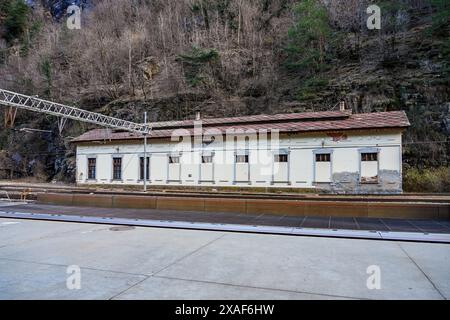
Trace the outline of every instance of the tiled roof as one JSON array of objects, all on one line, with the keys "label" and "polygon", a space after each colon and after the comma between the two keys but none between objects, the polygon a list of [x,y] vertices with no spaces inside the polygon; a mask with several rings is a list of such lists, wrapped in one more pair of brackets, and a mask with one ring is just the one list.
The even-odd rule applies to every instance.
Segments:
[{"label": "tiled roof", "polygon": [[[274,130],[278,129],[280,133],[297,132],[341,131],[346,130],[371,129],[392,128],[404,128],[409,126],[410,124],[404,111],[399,111],[372,113],[349,114],[349,112],[332,111],[328,112],[314,112],[290,114],[264,115],[229,118],[202,119],[203,134],[213,129],[216,134],[218,130],[224,134],[233,130],[237,131],[258,130]],[[147,138],[169,138],[173,135],[175,130],[179,129],[176,135],[180,136],[185,135],[192,135],[194,132],[194,120],[185,120],[187,121],[157,122],[151,124],[152,130]],[[72,142],[82,142],[112,140],[123,140],[142,139],[143,135],[136,133],[107,129],[94,129],[72,140]]]},{"label": "tiled roof", "polygon": [[[269,115],[257,115],[233,117],[202,119],[202,126],[213,126],[222,125],[258,123],[264,122],[265,123],[280,122],[302,120],[302,121],[311,120],[311,121],[325,118],[342,119],[346,118],[350,115],[349,111],[327,111],[323,112],[315,112],[293,113]],[[181,121],[170,121],[149,123],[152,128],[177,128],[193,126],[194,124],[194,120],[185,120]]]}]

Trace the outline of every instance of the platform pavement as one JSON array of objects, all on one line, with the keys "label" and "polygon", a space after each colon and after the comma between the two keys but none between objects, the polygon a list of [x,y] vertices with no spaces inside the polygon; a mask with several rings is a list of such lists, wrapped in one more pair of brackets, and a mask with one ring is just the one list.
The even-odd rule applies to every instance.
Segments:
[{"label": "platform pavement", "polygon": [[[113,226],[59,222],[0,219],[0,299],[448,299],[450,295],[450,245],[439,244],[285,236],[233,233],[210,231],[165,229],[133,227],[118,228]],[[78,265],[81,271],[81,289],[69,290],[66,285],[68,265]],[[380,271],[380,289],[367,289],[368,266],[378,266]]]}]

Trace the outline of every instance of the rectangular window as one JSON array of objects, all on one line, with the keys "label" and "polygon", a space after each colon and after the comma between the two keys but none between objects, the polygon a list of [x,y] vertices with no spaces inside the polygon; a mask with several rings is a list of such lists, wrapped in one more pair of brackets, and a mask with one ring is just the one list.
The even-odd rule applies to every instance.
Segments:
[{"label": "rectangular window", "polygon": [[360,174],[360,179],[361,183],[378,183],[378,153],[376,152],[363,152],[365,153],[361,153]]},{"label": "rectangular window", "polygon": [[[144,180],[144,157],[140,157],[140,180]],[[150,173],[149,172],[149,167],[150,160],[148,156],[146,159],[146,180],[149,180]]]},{"label": "rectangular window", "polygon": [[202,156],[202,163],[212,163],[213,157],[211,156]]},{"label": "rectangular window", "polygon": [[247,155],[236,155],[236,163],[248,163],[249,161],[249,156]]},{"label": "rectangular window", "polygon": [[93,180],[97,179],[96,178],[96,158],[88,158],[88,179]]},{"label": "rectangular window", "polygon": [[378,153],[361,153],[361,161],[377,161],[378,159]]},{"label": "rectangular window", "polygon": [[121,180],[122,176],[121,177],[122,165],[122,158],[113,158],[113,180]]},{"label": "rectangular window", "polygon": [[282,162],[287,163],[288,161],[288,155],[286,154],[278,154],[274,155],[274,162]]},{"label": "rectangular window", "polygon": [[324,154],[316,154],[316,162],[330,162],[331,158],[331,154],[330,153],[326,153]]},{"label": "rectangular window", "polygon": [[169,156],[169,163],[172,164],[176,164],[180,163],[180,157],[178,156]]}]

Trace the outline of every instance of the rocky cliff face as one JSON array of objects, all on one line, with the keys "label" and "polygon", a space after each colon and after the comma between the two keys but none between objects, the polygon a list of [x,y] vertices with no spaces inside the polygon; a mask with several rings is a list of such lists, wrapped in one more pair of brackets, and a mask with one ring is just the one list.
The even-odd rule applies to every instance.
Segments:
[{"label": "rocky cliff face", "polygon": [[[392,1],[399,6],[389,11],[379,32],[365,29],[365,2],[332,0],[322,2],[326,8],[333,41],[327,45],[327,58],[324,67],[311,78],[285,67],[286,53],[284,49],[288,41],[288,29],[297,22],[291,8],[299,1],[288,0],[241,1],[237,0],[161,1],[113,1],[105,0],[90,8],[90,2],[83,2],[89,9],[83,17],[83,28],[76,33],[67,32],[63,22],[53,22],[47,12],[60,20],[67,1],[36,1],[24,33],[15,41],[2,44],[1,86],[26,93],[32,93],[134,121],[141,121],[143,112],[148,111],[151,121],[193,118],[199,110],[203,117],[231,116],[266,113],[295,112],[332,109],[341,98],[356,112],[405,110],[413,126],[405,133],[405,167],[447,167],[450,159],[450,91],[448,71],[449,57],[449,25],[444,23],[439,30],[433,30],[434,17],[437,13],[432,1]],[[10,163],[13,155],[20,156],[21,161],[12,161],[16,176],[36,175],[38,171],[48,178],[70,177],[73,173],[73,153],[66,136],[74,136],[88,129],[88,125],[70,122],[60,138],[55,122],[45,116],[20,113],[15,125],[49,129],[53,134],[24,134],[8,129],[0,133],[0,145],[5,152],[4,163]],[[52,141],[27,148],[17,144],[22,139]],[[355,28],[353,8],[361,17]],[[33,160],[34,168],[25,165]]]}]

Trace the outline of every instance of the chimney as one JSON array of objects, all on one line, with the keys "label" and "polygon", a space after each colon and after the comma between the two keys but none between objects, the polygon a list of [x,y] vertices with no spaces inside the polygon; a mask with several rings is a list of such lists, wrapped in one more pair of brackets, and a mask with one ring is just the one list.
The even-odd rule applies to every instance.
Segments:
[{"label": "chimney", "polygon": [[202,113],[198,112],[197,111],[195,120],[197,121],[201,120],[201,114]]},{"label": "chimney", "polygon": [[345,102],[346,101],[342,100],[340,102],[340,111],[345,111]]}]

